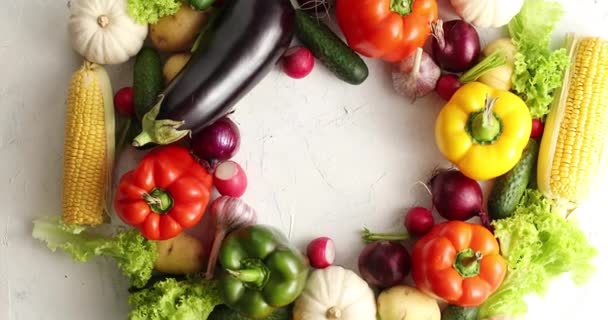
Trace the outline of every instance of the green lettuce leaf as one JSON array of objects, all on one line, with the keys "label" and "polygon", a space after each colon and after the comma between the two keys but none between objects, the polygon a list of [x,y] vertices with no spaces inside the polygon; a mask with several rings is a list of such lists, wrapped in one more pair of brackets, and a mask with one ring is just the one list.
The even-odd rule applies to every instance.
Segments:
[{"label": "green lettuce leaf", "polygon": [[199,277],[182,280],[177,280],[173,278],[169,278],[159,281],[147,288],[130,294],[128,302],[132,309],[128,317],[128,320],[205,320],[217,305],[223,304],[220,292],[215,282],[206,280]]},{"label": "green lettuce leaf", "polygon": [[122,229],[110,236],[87,231],[85,227],[62,224],[60,217],[47,217],[35,220],[32,234],[34,238],[45,242],[52,251],[59,249],[69,254],[74,261],[85,262],[96,256],[107,256],[113,258],[124,275],[129,278],[131,285],[138,287],[144,286],[151,276],[155,261],[159,255],[155,243],[146,239],[136,229]]},{"label": "green lettuce leaf", "polygon": [[521,10],[511,21],[508,26],[510,35],[518,51],[515,57],[515,66],[512,78],[513,90],[526,102],[533,118],[541,118],[549,112],[556,91],[562,84],[565,70],[569,63],[569,59],[565,48],[561,48],[555,51],[550,50],[551,33],[563,15],[563,9],[559,3],[542,0],[526,0]]},{"label": "green lettuce leaf", "polygon": [[537,190],[529,189],[525,193],[518,208],[513,216],[505,219],[494,221],[495,233],[501,244],[501,251],[508,264],[508,273],[502,285],[485,301],[480,310],[481,319],[498,315],[520,316],[527,312],[527,305],[524,298],[527,294],[534,294],[543,295],[548,290],[551,280],[565,273],[569,273],[576,284],[582,284],[589,280],[595,271],[592,261],[597,254],[597,250],[593,247],[577,224],[572,220],[567,220],[552,212],[552,203]]},{"label": "green lettuce leaf", "polygon": [[127,0],[127,11],[130,17],[140,24],[155,24],[161,17],[175,14],[181,6],[181,2],[178,0]]}]

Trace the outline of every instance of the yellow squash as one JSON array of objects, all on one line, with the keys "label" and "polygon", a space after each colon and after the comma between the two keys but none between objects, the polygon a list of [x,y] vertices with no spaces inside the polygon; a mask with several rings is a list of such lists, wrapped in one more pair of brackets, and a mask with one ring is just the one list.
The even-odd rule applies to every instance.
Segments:
[{"label": "yellow squash", "polygon": [[532,120],[528,109],[524,101],[511,92],[494,89],[479,82],[470,82],[459,89],[441,111],[436,121],[435,132],[437,146],[444,156],[454,164],[465,175],[476,180],[488,180],[499,176],[510,170],[518,162],[530,136]]},{"label": "yellow squash", "polygon": [[108,200],[110,195],[112,167],[114,159],[115,130],[112,91],[110,80],[103,66],[85,61],[72,77],[67,101],[64,148],[62,205],[63,209],[63,222],[67,224],[96,225],[103,223],[108,216]]},{"label": "yellow squash", "polygon": [[539,189],[549,198],[556,200],[558,207],[567,210],[573,208],[589,195],[598,175],[600,177],[608,159],[608,41],[593,37],[580,37],[573,34],[567,34],[567,43],[571,63],[566,73],[564,83],[547,119],[539,154],[537,180]]}]

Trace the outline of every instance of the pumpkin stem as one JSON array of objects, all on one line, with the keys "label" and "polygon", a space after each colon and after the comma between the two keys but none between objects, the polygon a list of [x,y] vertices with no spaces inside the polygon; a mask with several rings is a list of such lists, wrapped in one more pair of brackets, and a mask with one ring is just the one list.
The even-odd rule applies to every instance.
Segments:
[{"label": "pumpkin stem", "polygon": [[98,17],[97,20],[98,25],[102,28],[104,28],[109,25],[110,21],[109,17],[106,15],[102,15]]},{"label": "pumpkin stem", "polygon": [[326,319],[330,319],[334,320],[342,318],[341,317],[341,313],[340,309],[339,309],[334,306],[331,306],[326,312]]}]

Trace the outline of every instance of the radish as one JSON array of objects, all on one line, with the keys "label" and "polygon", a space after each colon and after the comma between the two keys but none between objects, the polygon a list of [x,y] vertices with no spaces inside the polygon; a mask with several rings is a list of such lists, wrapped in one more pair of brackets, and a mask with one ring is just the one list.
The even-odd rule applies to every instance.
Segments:
[{"label": "radish", "polygon": [[541,119],[537,118],[536,118],[532,120],[532,128],[531,135],[530,137],[534,139],[539,138],[543,135],[544,127],[544,125]]},{"label": "radish", "polygon": [[335,259],[335,252],[336,254],[335,246],[333,240],[327,237],[321,237],[315,239],[311,241],[307,247],[307,255],[310,262],[311,266],[318,269],[322,269],[332,265]]},{"label": "radish", "polygon": [[410,234],[417,237],[421,237],[427,233],[431,230],[434,224],[434,219],[431,210],[423,207],[413,207],[407,211],[404,221],[404,225]]},{"label": "radish", "polygon": [[285,73],[289,76],[296,79],[300,79],[306,77],[312,70],[315,64],[315,60],[313,55],[310,50],[305,47],[301,46],[294,46],[286,51],[282,59],[282,66]]},{"label": "radish", "polygon": [[134,92],[133,87],[124,87],[117,91],[114,97],[114,105],[117,112],[130,116],[134,116],[135,112],[134,105]]},{"label": "radish", "polygon": [[458,77],[452,74],[444,74],[439,77],[435,89],[438,94],[442,98],[447,101],[450,100],[453,95],[462,85]]},{"label": "radish", "polygon": [[244,171],[240,165],[232,160],[222,162],[216,167],[213,178],[215,187],[221,195],[229,196],[238,198],[244,194],[247,186],[247,178]]}]

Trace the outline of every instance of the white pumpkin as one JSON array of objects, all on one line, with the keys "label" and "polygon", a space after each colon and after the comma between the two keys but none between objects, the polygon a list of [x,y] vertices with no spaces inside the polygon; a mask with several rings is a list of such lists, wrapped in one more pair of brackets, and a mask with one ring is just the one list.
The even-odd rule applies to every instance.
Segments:
[{"label": "white pumpkin", "polygon": [[73,49],[89,61],[100,64],[117,64],[126,62],[131,57],[137,54],[142,47],[148,32],[148,26],[139,24],[127,15],[127,0],[71,0],[69,4],[70,14],[68,28]]},{"label": "white pumpkin", "polygon": [[327,268],[315,270],[308,279],[306,286],[303,292],[296,301],[293,311],[293,320],[376,320],[376,306],[374,293],[365,281],[352,271],[338,266],[331,266]]},{"label": "white pumpkin", "polygon": [[501,27],[509,23],[512,18],[521,10],[524,0],[450,0],[450,1],[456,12],[464,20],[472,24],[477,27],[487,28],[489,27],[496,28]]}]

